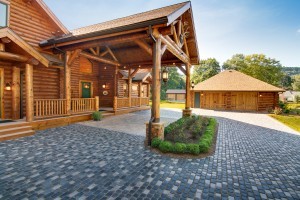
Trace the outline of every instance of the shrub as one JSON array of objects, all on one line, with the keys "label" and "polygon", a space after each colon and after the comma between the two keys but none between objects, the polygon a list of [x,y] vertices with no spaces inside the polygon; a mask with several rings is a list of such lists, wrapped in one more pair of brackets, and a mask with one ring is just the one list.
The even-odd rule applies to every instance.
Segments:
[{"label": "shrub", "polygon": [[177,153],[185,153],[187,148],[186,144],[182,143],[175,143],[174,147],[174,151]]},{"label": "shrub", "polygon": [[200,153],[199,146],[198,144],[187,144],[186,147],[187,148],[186,152],[191,154],[198,155]]},{"label": "shrub", "polygon": [[92,113],[92,119],[95,121],[101,121],[103,117],[101,112],[100,111],[96,111]]},{"label": "shrub", "polygon": [[281,109],[283,108],[275,107],[274,111],[273,111],[275,115],[279,115],[282,114],[283,110]]},{"label": "shrub", "polygon": [[173,146],[171,142],[167,141],[162,141],[159,146],[159,148],[162,152],[166,153],[167,152],[172,152],[173,148]]},{"label": "shrub", "polygon": [[217,123],[215,119],[211,118],[210,121],[210,122],[204,134],[200,139],[199,144],[199,151],[202,152],[208,152],[213,142],[215,132],[215,128]]},{"label": "shrub", "polygon": [[[288,104],[284,102],[280,101],[279,102],[279,108],[283,109],[282,110],[282,113],[289,113],[290,111],[289,107],[288,109]],[[275,115],[275,111],[274,109],[274,113]]]},{"label": "shrub", "polygon": [[153,138],[151,142],[151,147],[156,148],[158,148],[162,141],[161,139],[157,138]]}]

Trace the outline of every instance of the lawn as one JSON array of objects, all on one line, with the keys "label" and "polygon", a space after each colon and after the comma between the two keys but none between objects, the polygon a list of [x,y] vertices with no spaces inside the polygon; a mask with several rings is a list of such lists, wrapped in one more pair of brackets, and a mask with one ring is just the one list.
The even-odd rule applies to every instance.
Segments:
[{"label": "lawn", "polygon": [[299,132],[300,132],[300,116],[290,115],[275,115],[274,114],[270,115],[270,116],[276,119],[286,125]]},{"label": "lawn", "polygon": [[289,103],[287,104],[288,108],[293,109],[298,109],[296,108],[300,109],[300,103]]},{"label": "lawn", "polygon": [[161,100],[161,105],[160,103],[161,108],[173,108],[184,109],[185,107],[185,103],[174,102],[162,101]]}]

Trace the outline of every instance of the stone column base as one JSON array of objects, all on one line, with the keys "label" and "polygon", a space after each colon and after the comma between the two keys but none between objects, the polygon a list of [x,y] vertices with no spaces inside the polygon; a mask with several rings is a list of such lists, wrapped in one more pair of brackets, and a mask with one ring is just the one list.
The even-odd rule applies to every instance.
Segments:
[{"label": "stone column base", "polygon": [[183,117],[188,117],[192,116],[192,109],[183,109],[182,116]]},{"label": "stone column base", "polygon": [[[156,137],[161,138],[159,139],[164,140],[164,123],[152,123],[151,134],[151,139],[155,138]],[[149,130],[149,122],[147,122],[146,125],[146,135],[145,146],[148,146],[148,142]]]}]

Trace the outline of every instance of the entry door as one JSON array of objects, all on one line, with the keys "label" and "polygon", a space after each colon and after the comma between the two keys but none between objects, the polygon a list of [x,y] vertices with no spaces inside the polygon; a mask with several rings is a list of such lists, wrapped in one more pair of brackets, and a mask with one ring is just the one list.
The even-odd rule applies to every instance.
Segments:
[{"label": "entry door", "polygon": [[194,99],[194,108],[200,108],[200,92],[195,92]]},{"label": "entry door", "polygon": [[82,98],[91,98],[91,82],[81,82],[81,89],[82,93],[80,94],[82,94]]}]

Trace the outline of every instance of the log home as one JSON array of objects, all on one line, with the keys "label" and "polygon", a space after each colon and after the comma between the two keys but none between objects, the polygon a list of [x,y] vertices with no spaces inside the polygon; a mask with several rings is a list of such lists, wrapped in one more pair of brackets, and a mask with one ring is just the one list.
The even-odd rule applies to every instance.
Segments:
[{"label": "log home", "polygon": [[[162,67],[178,67],[186,76],[186,87],[187,93],[185,115],[190,115],[191,111],[190,80],[190,66],[199,62],[198,50],[190,1],[114,20],[69,31],[55,16],[42,0],[0,0],[1,17],[0,22],[0,111],[1,119],[24,120],[35,129],[41,129],[89,119],[92,111],[110,108],[116,113],[121,112],[126,112],[148,108],[150,93],[150,82],[152,89],[152,111],[151,118],[154,126],[162,127],[159,110],[161,75]],[[11,122],[10,128],[14,128]]]}]

